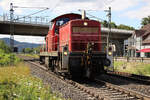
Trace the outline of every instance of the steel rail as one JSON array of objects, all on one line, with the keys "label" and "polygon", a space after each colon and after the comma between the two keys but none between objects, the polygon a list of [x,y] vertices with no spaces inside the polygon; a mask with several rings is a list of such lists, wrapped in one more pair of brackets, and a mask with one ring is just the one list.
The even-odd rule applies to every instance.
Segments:
[{"label": "steel rail", "polygon": [[106,86],[112,89],[125,93],[129,95],[137,98],[141,100],[150,100],[150,96],[148,96],[146,95],[132,90],[124,88],[123,87],[112,84],[98,79],[95,79],[96,82],[105,84]]},{"label": "steel rail", "polygon": [[138,81],[140,83],[150,85],[150,77],[147,76],[143,76],[129,73],[121,72],[107,72],[107,74],[113,76],[122,78],[126,79],[130,80],[129,79],[137,82]]}]

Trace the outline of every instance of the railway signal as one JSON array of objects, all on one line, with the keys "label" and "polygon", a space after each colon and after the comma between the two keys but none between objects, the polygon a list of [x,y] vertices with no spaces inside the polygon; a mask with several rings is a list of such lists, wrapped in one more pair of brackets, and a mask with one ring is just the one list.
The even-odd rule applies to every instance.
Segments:
[{"label": "railway signal", "polygon": [[115,54],[113,54],[116,50],[116,49],[115,45],[112,45],[112,44],[108,46],[107,51],[108,49],[107,56],[107,57],[110,61],[111,62],[109,67],[113,69],[111,70],[114,70],[114,64],[113,55]]},{"label": "railway signal", "polygon": [[113,50],[112,46],[109,46],[108,49],[108,55],[111,56],[113,55]]}]

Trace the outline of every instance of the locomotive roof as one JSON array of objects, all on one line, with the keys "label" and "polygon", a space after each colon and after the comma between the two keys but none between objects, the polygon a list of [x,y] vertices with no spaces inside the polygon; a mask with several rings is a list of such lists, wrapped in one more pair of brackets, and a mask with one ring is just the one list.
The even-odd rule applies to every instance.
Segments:
[{"label": "locomotive roof", "polygon": [[69,14],[64,14],[57,17],[51,20],[51,22],[53,22],[60,18],[68,17],[69,18],[77,18],[81,19],[81,15],[79,14],[71,13],[67,13]]}]

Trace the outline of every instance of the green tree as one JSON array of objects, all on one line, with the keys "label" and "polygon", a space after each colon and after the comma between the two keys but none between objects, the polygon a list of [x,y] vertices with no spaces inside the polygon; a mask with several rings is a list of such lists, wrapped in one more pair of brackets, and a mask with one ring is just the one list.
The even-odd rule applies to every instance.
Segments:
[{"label": "green tree", "polygon": [[101,21],[102,26],[104,27],[108,27],[108,23],[105,19],[102,23]]},{"label": "green tree", "polygon": [[[103,27],[108,27],[109,23],[105,20],[102,22],[101,23]],[[117,28],[117,24],[116,26],[115,22],[111,22],[111,28]]]},{"label": "green tree", "polygon": [[33,53],[31,54],[36,54],[40,53],[40,46],[39,46],[35,48],[23,48],[22,51],[24,53],[31,53],[29,54]]},{"label": "green tree", "polygon": [[33,53],[33,48],[25,48],[25,53]]},{"label": "green tree", "polygon": [[150,16],[142,18],[141,25],[143,26],[149,24],[150,24]]},{"label": "green tree", "polygon": [[0,40],[0,50],[1,48],[4,52],[5,53],[10,53],[11,51],[10,47],[8,45],[7,46],[3,40]]},{"label": "green tree", "polygon": [[40,48],[42,47],[39,46],[35,48],[33,48],[33,52],[37,54],[40,53]]},{"label": "green tree", "polygon": [[113,22],[111,22],[111,28],[117,28],[117,25]]},{"label": "green tree", "polygon": [[[115,22],[111,22],[111,28],[126,29],[127,30],[134,30],[134,27],[129,26],[121,24],[120,25],[116,25]],[[103,27],[107,27],[108,28],[109,23],[105,20],[102,22],[101,23]]]},{"label": "green tree", "polygon": [[120,24],[120,25],[116,27],[119,29],[123,29],[130,30],[134,30],[134,28],[126,25]]}]

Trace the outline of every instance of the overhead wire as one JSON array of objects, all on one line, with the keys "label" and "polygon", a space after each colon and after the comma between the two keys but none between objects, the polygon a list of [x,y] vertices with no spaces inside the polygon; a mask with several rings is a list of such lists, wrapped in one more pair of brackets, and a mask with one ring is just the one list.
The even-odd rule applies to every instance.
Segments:
[{"label": "overhead wire", "polygon": [[[104,19],[97,17],[86,12],[87,15],[91,16],[91,17],[96,19],[100,21],[106,21]],[[97,11],[95,10],[85,10],[88,11]],[[81,9],[77,10],[81,12]]]},{"label": "overhead wire", "polygon": [[21,18],[29,17],[36,14],[44,11],[50,9],[51,13],[54,9],[55,8],[59,5],[60,0],[58,0],[58,1],[55,6],[51,9],[47,7],[25,7],[15,6],[12,7],[16,8],[26,8],[39,9],[43,9],[41,10],[36,12],[22,17],[15,19],[13,20],[23,19]]},{"label": "overhead wire", "polygon": [[[97,17],[86,12],[86,14],[92,17],[98,19],[96,20],[106,21],[104,19],[100,18]],[[108,2],[113,2],[115,0],[104,0],[103,4],[104,2],[104,7],[108,5]],[[88,11],[98,11],[96,10],[85,10]],[[79,9],[79,11],[80,11],[80,10]]]},{"label": "overhead wire", "polygon": [[97,17],[86,12],[87,14],[88,15],[92,17],[97,19],[98,20],[104,21],[104,19],[100,18]]},{"label": "overhead wire", "polygon": [[[18,20],[26,17],[29,17],[36,14],[44,11],[50,9],[46,7],[26,7],[14,6],[14,8],[26,8],[39,9],[43,9],[41,10],[36,12],[22,17],[14,19],[14,20]],[[56,5],[49,11],[52,11],[59,5],[60,1],[60,0],[56,3]],[[35,28],[36,27],[34,27],[31,32],[32,33]],[[50,16],[45,16],[48,17]],[[32,43],[33,45],[33,40]]]},{"label": "overhead wire", "polygon": [[50,11],[52,12],[54,9],[55,8],[60,4],[60,0],[58,0],[58,1],[55,5]]},{"label": "overhead wire", "polygon": [[16,20],[24,18],[29,17],[36,14],[44,11],[49,9],[50,8],[47,8],[43,9],[34,13],[27,15],[13,20]]},{"label": "overhead wire", "polygon": [[27,8],[38,9],[36,8],[40,9],[44,9],[48,7],[26,7],[16,6],[12,6],[15,8]]}]

